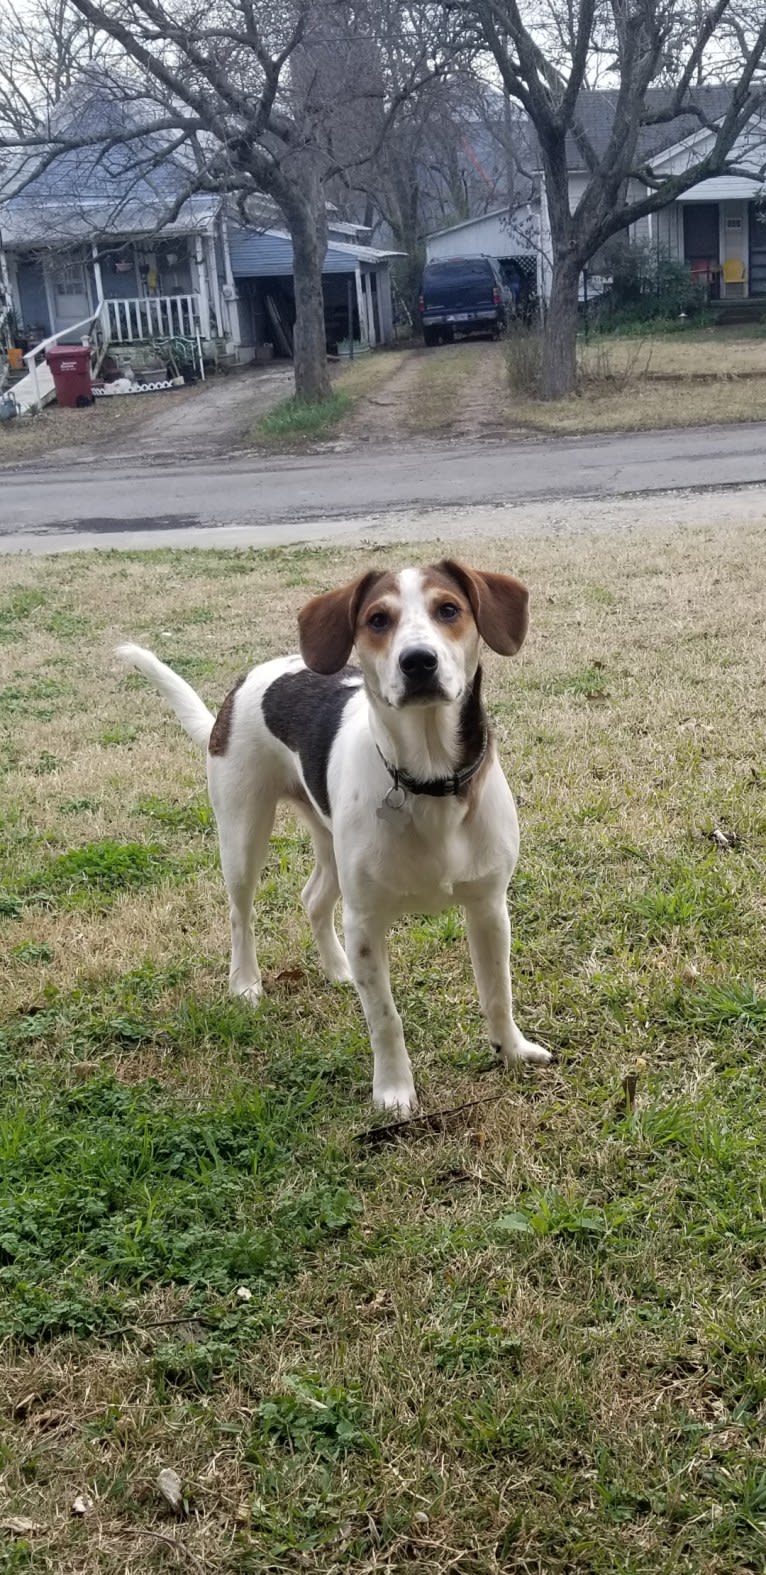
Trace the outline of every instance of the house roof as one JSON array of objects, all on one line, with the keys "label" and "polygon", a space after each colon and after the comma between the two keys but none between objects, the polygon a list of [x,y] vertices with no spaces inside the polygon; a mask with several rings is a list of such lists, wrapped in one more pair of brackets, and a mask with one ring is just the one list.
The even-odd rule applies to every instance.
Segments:
[{"label": "house roof", "polygon": [[[426,240],[435,239],[440,236],[453,233],[476,226],[495,219],[509,217],[509,209],[507,204],[441,229],[429,232],[426,236]],[[530,212],[533,206],[536,208],[540,205],[536,203],[525,203],[522,208],[524,213]],[[515,210],[510,215],[512,221],[522,217],[522,210]]]},{"label": "house roof", "polygon": [[[39,152],[24,152],[5,175],[3,186],[9,194],[2,206],[0,220],[5,241],[11,245],[41,245],[81,240],[105,234],[119,235],[151,232],[163,226],[163,218],[177,206],[191,183],[192,172],[177,154],[168,152],[164,134],[130,135],[145,119],[157,118],[156,108],[119,99],[115,84],[94,80],[79,83],[56,108],[51,117],[52,136],[65,138],[72,127],[72,135],[103,136],[105,141],[63,150],[42,166]],[[205,195],[186,198],[168,229],[173,233],[203,227],[218,204],[215,198]],[[110,138],[124,134],[129,140],[110,143]]]},{"label": "house roof", "polygon": [[[232,270],[235,277],[289,277],[293,271],[293,253],[292,242],[287,234],[275,230],[259,231],[230,226],[229,242]],[[362,245],[331,241],[328,246],[322,272],[326,274],[353,272],[357,264],[373,265],[402,254]]]},{"label": "house roof", "polygon": [[[578,96],[577,119],[597,158],[604,157],[610,139],[618,96],[617,89],[586,90]],[[676,145],[700,128],[700,120],[695,114],[686,112],[669,121],[644,126],[639,133],[638,152],[641,157],[646,158]],[[725,114],[731,101],[732,88],[725,85],[706,85],[692,90],[688,96],[708,121],[714,122]],[[672,90],[650,89],[646,96],[647,109],[654,112],[661,111],[672,102]],[[567,136],[567,163],[571,172],[588,168],[571,133]]]}]

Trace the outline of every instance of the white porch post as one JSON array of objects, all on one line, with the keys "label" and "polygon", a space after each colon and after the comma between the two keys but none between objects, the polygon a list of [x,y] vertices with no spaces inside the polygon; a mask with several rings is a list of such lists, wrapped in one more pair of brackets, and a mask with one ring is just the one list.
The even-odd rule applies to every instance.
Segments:
[{"label": "white porch post", "polygon": [[92,246],[93,271],[97,300],[97,304],[103,300],[103,284],[97,243],[93,241]]},{"label": "white porch post", "polygon": [[382,265],[377,272],[377,290],[382,342],[390,343],[393,337],[393,309],[389,265]]},{"label": "white porch post", "polygon": [[368,340],[372,349],[377,345],[377,337],[375,327],[375,319],[371,283],[371,273],[368,271],[363,274],[363,283],[365,295],[366,308],[368,328]]},{"label": "white porch post", "polygon": [[42,262],[43,279],[50,324],[50,334],[55,334],[57,330],[55,307],[55,292],[51,278],[51,267],[47,257]]},{"label": "white porch post", "polygon": [[205,263],[211,288],[211,296],[213,309],[219,335],[225,338],[228,325],[228,315],[221,294],[215,246],[215,236],[212,229],[204,238],[204,247]]},{"label": "white porch post", "polygon": [[210,306],[210,300],[206,266],[204,256],[204,251],[201,237],[198,234],[195,238],[195,260],[197,267],[199,296],[200,302],[200,332],[203,340],[209,340],[211,335]]},{"label": "white porch post", "polygon": [[367,342],[366,306],[362,281],[361,270],[360,266],[357,262],[355,269],[355,276],[357,307],[359,322],[359,328],[360,342],[363,343]]},{"label": "white porch post", "polygon": [[10,280],[5,249],[0,245],[0,279],[8,301],[10,303],[12,298]]},{"label": "white porch post", "polygon": [[242,342],[241,320],[238,302],[239,295],[232,267],[228,228],[228,221],[225,214],[220,214],[220,233],[224,270],[226,306],[231,344],[234,348],[238,348]]}]

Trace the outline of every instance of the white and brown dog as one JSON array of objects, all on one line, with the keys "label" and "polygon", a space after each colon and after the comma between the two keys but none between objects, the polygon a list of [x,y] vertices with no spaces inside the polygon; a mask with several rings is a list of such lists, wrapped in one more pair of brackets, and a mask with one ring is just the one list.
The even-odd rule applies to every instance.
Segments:
[{"label": "white and brown dog", "polygon": [[[193,740],[207,749],[209,791],[218,826],[222,867],[230,901],[231,937],[230,991],[257,1005],[262,987],[252,928],[252,905],[279,801],[291,803],[311,830],[316,862],[302,895],[324,969],[332,981],[353,981],[361,998],[374,1053],[373,1099],[377,1107],[409,1113],[417,1104],[412,1071],[390,985],[387,931],[405,911],[434,913],[456,903],[465,909],[471,958],[491,1042],[505,1065],[549,1062],[549,1052],[524,1038],[513,1019],[506,892],[518,855],[519,834],[515,804],[495,751],[481,699],[480,641],[505,656],[518,652],[527,631],[527,591],[517,579],[444,561],[433,567],[367,573],[348,586],[314,598],[299,613],[301,654],[259,665],[230,692],[215,720],[191,687],[147,650],[129,644],[118,652],[156,684]],[[334,928],[334,909],[342,896],[345,952]],[[347,665],[355,647],[359,666]]]}]

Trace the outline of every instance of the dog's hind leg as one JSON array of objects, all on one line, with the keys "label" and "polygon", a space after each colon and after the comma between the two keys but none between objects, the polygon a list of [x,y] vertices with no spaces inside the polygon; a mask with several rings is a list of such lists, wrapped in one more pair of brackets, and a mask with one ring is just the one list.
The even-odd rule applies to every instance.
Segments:
[{"label": "dog's hind leg", "polygon": [[239,806],[234,815],[229,804],[219,820],[219,835],[221,866],[229,898],[231,929],[231,953],[229,989],[231,995],[246,998],[252,1005],[257,1005],[263,992],[252,924],[252,909],[257,882],[266,858],[276,810],[276,798],[261,792],[257,798]]},{"label": "dog's hind leg", "polygon": [[302,900],[308,916],[323,968],[330,980],[339,983],[352,982],[352,974],[347,957],[338,939],[334,923],[334,912],[340,893],[332,836],[316,818],[312,817],[310,828],[315,855],[315,866],[302,893]]}]

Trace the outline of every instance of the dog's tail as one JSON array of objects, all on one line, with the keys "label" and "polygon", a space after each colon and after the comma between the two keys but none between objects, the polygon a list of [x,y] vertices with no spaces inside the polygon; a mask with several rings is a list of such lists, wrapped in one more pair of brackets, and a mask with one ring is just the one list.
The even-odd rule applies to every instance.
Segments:
[{"label": "dog's tail", "polygon": [[116,654],[139,670],[150,680],[171,706],[185,730],[195,743],[206,749],[215,718],[190,685],[148,650],[134,644],[127,643],[116,647]]}]

